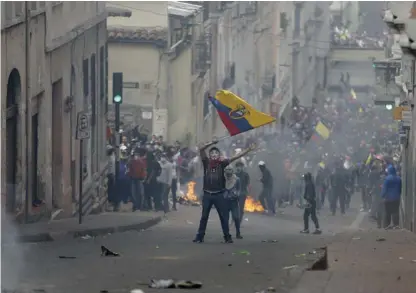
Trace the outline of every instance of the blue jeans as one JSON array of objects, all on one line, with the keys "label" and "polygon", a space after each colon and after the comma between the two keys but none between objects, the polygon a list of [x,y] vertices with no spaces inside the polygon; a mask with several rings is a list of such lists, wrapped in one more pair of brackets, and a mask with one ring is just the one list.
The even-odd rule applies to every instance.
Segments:
[{"label": "blue jeans", "polygon": [[202,213],[199,226],[198,233],[198,237],[203,238],[205,234],[206,229],[210,213],[213,205],[216,208],[220,221],[224,236],[225,237],[230,237],[228,222],[225,217],[225,212],[227,211],[227,207],[223,192],[212,194],[208,193],[204,191],[204,195],[202,199]]},{"label": "blue jeans", "polygon": [[226,206],[225,219],[228,224],[229,220],[230,212],[235,225],[237,235],[240,235],[240,222],[241,224],[240,216],[240,212],[239,199],[230,200],[230,199],[226,200]]},{"label": "blue jeans", "polygon": [[131,178],[131,197],[133,205],[133,210],[137,210],[142,208],[142,202],[143,188],[143,184],[141,180],[140,179],[132,178]]}]

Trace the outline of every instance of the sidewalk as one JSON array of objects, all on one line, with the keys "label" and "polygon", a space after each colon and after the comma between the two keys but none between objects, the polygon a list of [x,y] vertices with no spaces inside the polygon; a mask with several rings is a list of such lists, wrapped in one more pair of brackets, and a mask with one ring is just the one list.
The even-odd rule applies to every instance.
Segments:
[{"label": "sidewalk", "polygon": [[290,293],[378,293],[383,292],[406,293],[414,293],[416,289],[416,234],[401,230],[371,230],[367,231],[351,232],[339,235],[328,247],[328,271],[306,271],[297,285]]},{"label": "sidewalk", "polygon": [[17,242],[40,242],[53,241],[65,237],[71,237],[76,238],[88,235],[95,236],[104,235],[110,233],[123,232],[131,230],[139,230],[146,229],[159,223],[163,217],[163,213],[149,212],[111,212],[107,213],[102,213],[98,215],[89,215],[83,218],[83,224],[78,224],[78,218],[70,218],[59,220],[55,220],[48,222],[41,222],[30,224],[19,225],[11,227],[2,227],[2,235],[14,235],[10,237],[2,237],[4,242],[10,242],[10,240]]}]

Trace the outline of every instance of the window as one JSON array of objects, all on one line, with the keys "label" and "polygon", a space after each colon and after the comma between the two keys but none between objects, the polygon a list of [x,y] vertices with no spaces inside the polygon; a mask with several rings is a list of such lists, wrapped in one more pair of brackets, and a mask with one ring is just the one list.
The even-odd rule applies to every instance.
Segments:
[{"label": "window", "polygon": [[38,2],[36,1],[31,1],[29,2],[30,4],[30,10],[33,11],[37,10]]},{"label": "window", "polygon": [[94,174],[96,171],[96,166],[97,168],[96,160],[97,162],[96,153],[96,146],[97,140],[96,136],[97,132],[96,127],[96,75],[96,55],[92,54],[90,61],[91,73],[90,77],[91,81],[91,93],[90,97],[91,103],[91,137],[90,141],[91,147],[91,159],[90,157],[91,170]]},{"label": "window", "polygon": [[209,102],[208,98],[209,94],[207,91],[204,96],[203,111],[203,116],[206,117],[209,113]]},{"label": "window", "polygon": [[84,59],[83,62],[83,90],[84,96],[88,96],[89,92],[89,73],[88,69],[89,69],[88,59]]},{"label": "window", "polygon": [[143,82],[143,86],[142,89],[146,91],[150,91],[152,87],[152,83],[150,82]]},{"label": "window", "polygon": [[230,68],[230,77],[234,82],[235,80],[235,63],[232,63],[232,64]]},{"label": "window", "polygon": [[91,125],[94,126],[96,121],[96,75],[96,58],[95,54],[92,54],[90,61],[91,67],[91,77],[90,75],[91,81],[91,104],[92,110]]},{"label": "window", "polygon": [[108,43],[106,43],[105,48],[105,100],[105,113],[108,113]]},{"label": "window", "polygon": [[23,6],[24,2],[20,2],[16,1],[17,2],[13,2],[14,6],[14,14],[13,18],[16,17],[18,17],[24,15],[24,11]]},{"label": "window", "polygon": [[4,4],[4,13],[2,10],[2,17],[4,17],[6,21],[7,20],[11,20],[13,17],[13,3],[11,2],[5,1],[1,3],[3,7]]},{"label": "window", "polygon": [[294,20],[294,37],[299,37],[300,33],[301,19],[301,6],[296,4],[295,3]]},{"label": "window", "polygon": [[105,82],[104,77],[105,79],[105,74],[104,69],[105,71],[104,64],[104,58],[105,60],[104,51],[104,46],[101,46],[99,55],[100,53],[99,60],[100,58],[99,65],[99,72],[100,78],[99,82],[100,94],[100,98],[101,100],[104,98],[105,90]]}]

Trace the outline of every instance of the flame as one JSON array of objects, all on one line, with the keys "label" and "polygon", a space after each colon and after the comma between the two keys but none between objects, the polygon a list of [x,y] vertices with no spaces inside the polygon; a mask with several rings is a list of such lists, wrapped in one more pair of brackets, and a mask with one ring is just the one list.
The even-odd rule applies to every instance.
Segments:
[{"label": "flame", "polygon": [[251,196],[247,196],[245,204],[244,209],[246,212],[263,212],[264,210],[264,209],[259,201],[257,201]]},{"label": "flame", "polygon": [[183,197],[186,201],[195,202],[199,202],[197,195],[195,193],[195,188],[196,182],[192,181],[191,181],[187,183],[187,187],[188,187],[186,195],[183,196]]}]

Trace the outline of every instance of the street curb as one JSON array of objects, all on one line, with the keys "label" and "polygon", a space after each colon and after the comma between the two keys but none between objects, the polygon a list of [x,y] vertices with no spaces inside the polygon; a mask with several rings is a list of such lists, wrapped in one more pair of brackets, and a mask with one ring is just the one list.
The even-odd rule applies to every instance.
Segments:
[{"label": "street curb", "polygon": [[162,216],[157,216],[140,223],[135,224],[123,225],[112,227],[104,227],[91,229],[75,230],[64,232],[44,232],[36,234],[21,235],[17,236],[15,241],[19,243],[30,243],[49,242],[58,240],[62,238],[68,237],[75,238],[79,238],[87,235],[93,237],[104,235],[137,230],[135,231],[145,230],[160,223],[162,219]]}]

